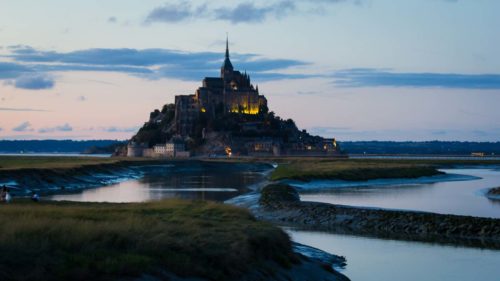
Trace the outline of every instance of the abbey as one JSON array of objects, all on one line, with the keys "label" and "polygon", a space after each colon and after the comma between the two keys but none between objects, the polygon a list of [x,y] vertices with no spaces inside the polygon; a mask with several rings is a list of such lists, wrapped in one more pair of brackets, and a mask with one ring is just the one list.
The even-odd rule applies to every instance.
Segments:
[{"label": "abbey", "polygon": [[157,109],[150,113],[149,119],[131,139],[126,148],[119,154],[134,157],[180,157],[222,155],[238,155],[261,156],[277,155],[290,156],[298,155],[321,156],[340,156],[340,150],[335,140],[311,135],[304,130],[299,130],[292,119],[282,119],[268,108],[267,99],[259,93],[258,86],[254,86],[250,80],[250,76],[234,69],[230,59],[227,39],[224,60],[220,70],[220,77],[205,77],[201,85],[192,95],[176,95],[174,104],[165,104],[161,110]]},{"label": "abbey", "polygon": [[177,132],[182,135],[188,135],[194,133],[194,121],[198,116],[198,112],[207,113],[212,119],[218,114],[235,113],[255,115],[259,113],[263,108],[267,108],[267,101],[265,97],[259,94],[258,87],[254,87],[250,80],[250,76],[234,69],[230,60],[229,51],[228,40],[226,40],[226,47],[225,58],[220,70],[220,77],[205,77],[202,82],[202,86],[197,89],[194,95],[180,95],[175,97],[175,118],[177,126]]}]

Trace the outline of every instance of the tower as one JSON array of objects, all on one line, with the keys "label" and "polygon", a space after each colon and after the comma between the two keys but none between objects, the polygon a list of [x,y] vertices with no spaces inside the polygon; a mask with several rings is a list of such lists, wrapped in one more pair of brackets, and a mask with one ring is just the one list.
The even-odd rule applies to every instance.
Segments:
[{"label": "tower", "polygon": [[224,62],[221,68],[221,79],[222,77],[225,81],[229,81],[230,80],[234,69],[229,57],[228,37],[226,37],[226,46],[225,57]]}]

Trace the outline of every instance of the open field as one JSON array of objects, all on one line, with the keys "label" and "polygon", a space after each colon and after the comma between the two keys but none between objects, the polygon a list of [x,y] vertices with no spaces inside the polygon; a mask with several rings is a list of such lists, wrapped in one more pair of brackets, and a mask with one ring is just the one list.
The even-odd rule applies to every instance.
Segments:
[{"label": "open field", "polygon": [[388,178],[415,178],[423,176],[433,176],[441,173],[436,168],[430,165],[423,164],[403,163],[395,163],[384,161],[368,161],[338,160],[332,161],[326,160],[312,161],[308,160],[293,160],[286,163],[282,163],[275,169],[271,175],[271,180],[292,179],[303,180],[328,178],[329,179],[354,180],[364,180]]},{"label": "open field", "polygon": [[55,156],[0,156],[0,170],[30,169],[44,169],[67,168],[76,168],[88,165],[110,164],[117,163],[125,158],[113,158],[91,157],[77,157]]},{"label": "open field", "polygon": [[278,167],[271,174],[271,180],[294,179],[300,180],[321,179],[362,180],[393,178],[415,178],[425,176],[431,176],[439,174],[438,168],[451,167],[455,166],[500,165],[500,161],[492,160],[481,160],[479,157],[477,160],[443,159],[360,159],[338,158],[304,157],[261,157],[259,158],[242,158],[220,159],[211,159],[207,161],[253,162],[260,162],[277,163]]},{"label": "open field", "polygon": [[34,203],[23,201],[8,205],[0,204],[0,253],[0,280],[39,280],[47,278],[54,280],[110,280],[140,276],[144,274],[159,275],[169,272],[181,276],[195,276],[212,280],[231,280],[255,268],[266,272],[270,263],[286,267],[295,262],[297,258],[292,252],[290,239],[282,230],[265,222],[258,221],[246,210],[216,203],[169,200],[157,202],[134,204],[81,203],[53,202]]}]

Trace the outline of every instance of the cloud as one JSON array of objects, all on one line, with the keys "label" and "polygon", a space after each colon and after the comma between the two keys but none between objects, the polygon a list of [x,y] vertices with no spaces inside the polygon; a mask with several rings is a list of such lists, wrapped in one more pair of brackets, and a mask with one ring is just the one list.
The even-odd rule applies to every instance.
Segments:
[{"label": "cloud", "polygon": [[35,130],[32,127],[30,122],[26,121],[17,126],[11,129],[14,131],[19,132],[31,132]]},{"label": "cloud", "polygon": [[141,126],[125,127],[121,127],[111,126],[109,127],[100,127],[99,130],[100,130],[111,133],[120,132],[136,132],[140,127]]},{"label": "cloud", "polygon": [[[129,66],[141,67],[152,66],[162,64],[173,64],[188,63],[194,61],[200,62],[202,60],[222,60],[221,53],[205,52],[185,52],[176,50],[162,49],[132,49],[128,48],[114,49],[97,48],[95,49],[88,49],[69,52],[65,53],[52,51],[43,51],[32,49],[28,52],[15,50],[10,57],[20,62],[54,63],[55,62],[70,64],[74,64],[69,67],[81,67],[90,65],[111,66]],[[133,71],[130,69],[125,69],[125,71]]]},{"label": "cloud", "polygon": [[[200,20],[198,19],[227,21],[233,24],[244,23],[261,23],[268,19],[280,19],[295,13],[307,13],[312,6],[318,10],[323,12],[325,5],[350,2],[356,5],[362,4],[365,0],[304,0],[300,1],[284,0],[278,1],[267,1],[267,5],[257,5],[251,1],[240,2],[235,5],[228,5],[218,6],[204,4],[202,5],[194,6],[190,3],[186,1],[175,3],[167,3],[162,6],[157,7],[150,11],[146,17],[144,23],[148,24],[155,23],[178,23],[190,20]],[[236,1],[228,1],[225,3],[233,3]]]},{"label": "cloud", "polygon": [[280,1],[280,2],[266,6],[260,7],[255,6],[255,4],[251,2],[241,3],[235,7],[231,8],[224,7],[215,10],[215,18],[219,20],[226,20],[232,23],[242,23],[263,22],[266,18],[270,17],[275,18],[281,18],[285,16],[290,12],[295,10],[296,6],[292,1]]},{"label": "cloud", "polygon": [[0,62],[0,79],[4,79],[15,78],[27,72],[31,72],[32,70],[25,66],[19,64],[6,62]]},{"label": "cloud", "polygon": [[462,74],[440,73],[401,73],[375,69],[349,69],[338,71],[333,74],[334,82],[336,85],[344,87],[377,87],[381,86],[394,87],[435,88],[470,89],[500,89],[500,74]]},{"label": "cloud", "polygon": [[117,22],[117,18],[114,16],[112,16],[108,18],[107,21],[109,23],[116,23]]},{"label": "cloud", "polygon": [[[17,76],[21,71],[40,72],[71,71],[97,71],[120,72],[149,79],[156,79],[166,77],[184,80],[197,81],[206,76],[213,76],[218,73],[223,59],[223,54],[214,52],[185,52],[177,50],[161,49],[88,49],[69,52],[41,51],[25,46],[13,49],[9,57],[15,61],[24,64],[29,64],[29,68],[22,69],[16,73]],[[271,59],[262,57],[256,54],[232,54],[231,58],[238,68],[251,72],[252,77],[262,78],[262,80],[303,78],[303,75],[280,73],[280,70],[301,66],[308,65],[308,62],[286,59]],[[10,64],[8,70],[14,70],[20,65]]]},{"label": "cloud", "polygon": [[367,129],[343,127],[339,126],[340,127],[312,127],[308,128],[308,131],[313,134],[325,137],[334,137],[338,140],[347,141],[372,141],[376,140],[383,141],[428,141],[432,140],[461,141],[465,139],[479,141],[497,141],[500,136],[500,128],[465,129],[423,129],[413,128],[391,129]]},{"label": "cloud", "polygon": [[0,111],[9,111],[26,112],[49,112],[46,110],[37,109],[27,108],[10,108],[0,107]]},{"label": "cloud", "polygon": [[4,129],[0,127],[0,131],[2,131]]},{"label": "cloud", "polygon": [[40,133],[45,133],[62,132],[68,132],[73,131],[73,128],[67,123],[64,124],[60,126],[50,127],[42,128],[37,131]]},{"label": "cloud", "polygon": [[15,79],[14,84],[16,88],[34,90],[49,89],[54,87],[55,82],[52,76],[47,74],[37,73],[29,74],[24,74]]},{"label": "cloud", "polygon": [[[44,51],[21,45],[22,46],[9,46],[11,53],[7,56],[14,62],[0,62],[0,79],[6,79],[6,84],[25,89],[45,89],[54,87],[55,81],[49,73],[67,71],[96,71],[124,73],[146,79],[170,78],[191,81],[198,81],[204,77],[216,76],[222,63],[223,54],[215,52],[187,52],[178,50],[162,49],[129,49],[125,48],[117,49],[88,49],[66,52]],[[375,87],[379,86],[394,87],[434,87],[464,89],[500,89],[500,74],[457,74],[435,73],[412,73],[396,72],[385,69],[358,68],[341,70],[328,74],[293,74],[286,70],[311,65],[311,63],[299,60],[266,58],[256,54],[246,54],[236,53],[230,56],[236,68],[249,73],[254,80],[265,81],[287,79],[301,79],[317,77],[333,78],[335,84],[341,87]]]},{"label": "cloud", "polygon": [[164,4],[163,6],[155,8],[148,14],[145,21],[146,23],[159,22],[173,23],[182,21],[194,16],[196,11],[193,11],[190,4],[186,2],[182,2],[175,4]]},{"label": "cloud", "polygon": [[77,96],[77,100],[83,102],[87,100],[88,99],[84,96],[82,95],[78,97]]}]

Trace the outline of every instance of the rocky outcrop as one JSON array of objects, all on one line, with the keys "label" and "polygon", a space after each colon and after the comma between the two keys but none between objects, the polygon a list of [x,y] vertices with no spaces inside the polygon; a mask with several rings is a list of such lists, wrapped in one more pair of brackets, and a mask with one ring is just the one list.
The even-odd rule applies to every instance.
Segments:
[{"label": "rocky outcrop", "polygon": [[489,189],[486,195],[489,199],[495,200],[499,200],[500,202],[500,187],[495,187],[497,188],[493,188]]},{"label": "rocky outcrop", "polygon": [[[467,246],[500,249],[500,219],[438,214],[433,213],[365,208],[329,204],[323,203],[279,200],[279,196],[273,195],[276,200],[260,200],[262,207],[253,210],[257,217],[282,224],[325,230],[331,230],[341,233],[346,233],[394,239],[424,241]],[[271,185],[263,189],[263,194],[268,189],[275,189],[274,193],[281,193],[287,198],[296,191],[291,187],[281,187],[277,189]]]}]

